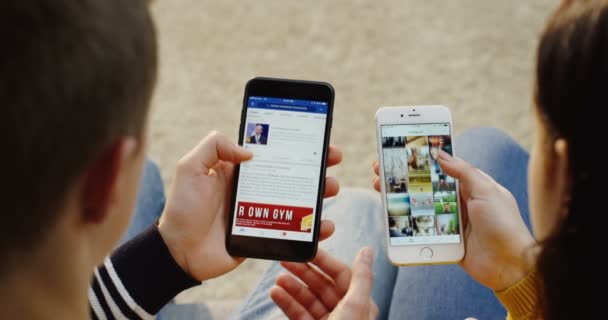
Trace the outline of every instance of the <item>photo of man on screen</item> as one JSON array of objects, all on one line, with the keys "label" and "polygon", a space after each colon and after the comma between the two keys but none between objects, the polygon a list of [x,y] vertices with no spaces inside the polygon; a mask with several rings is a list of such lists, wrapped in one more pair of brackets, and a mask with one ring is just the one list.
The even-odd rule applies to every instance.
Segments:
[{"label": "photo of man on screen", "polygon": [[266,124],[262,124],[258,123],[254,124],[250,123],[247,127],[253,127],[252,131],[247,130],[252,133],[247,137],[247,143],[251,144],[255,144],[266,145],[267,143],[267,136],[268,132],[267,131],[268,125]]}]

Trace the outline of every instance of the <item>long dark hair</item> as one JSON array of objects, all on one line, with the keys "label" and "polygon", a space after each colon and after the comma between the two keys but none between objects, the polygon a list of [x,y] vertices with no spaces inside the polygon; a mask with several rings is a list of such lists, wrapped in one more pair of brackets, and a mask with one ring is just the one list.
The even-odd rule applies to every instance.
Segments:
[{"label": "long dark hair", "polygon": [[[605,289],[600,285],[607,283],[605,269],[600,261],[607,250],[608,233],[601,221],[607,220],[601,215],[608,215],[601,204],[608,194],[607,168],[600,154],[608,145],[608,120],[602,116],[608,105],[608,0],[565,0],[548,22],[538,49],[536,76],[536,102],[538,110],[554,139],[563,138],[568,142],[570,185],[570,197],[568,203],[568,214],[561,220],[553,234],[543,241],[538,263],[538,270],[542,284],[541,312],[544,319],[576,319],[602,317],[606,309],[598,292]],[[589,150],[599,150],[595,154]]]}]

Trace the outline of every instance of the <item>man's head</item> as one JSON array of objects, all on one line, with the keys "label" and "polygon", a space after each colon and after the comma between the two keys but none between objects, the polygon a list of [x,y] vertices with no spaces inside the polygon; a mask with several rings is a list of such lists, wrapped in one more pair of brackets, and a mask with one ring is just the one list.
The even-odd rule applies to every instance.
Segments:
[{"label": "man's head", "polygon": [[0,56],[0,100],[3,122],[1,126],[3,155],[0,162],[4,177],[2,190],[3,204],[0,227],[0,257],[1,261],[14,260],[21,253],[37,247],[46,239],[52,238],[51,230],[69,218],[72,225],[98,240],[100,258],[112,247],[128,223],[135,196],[143,158],[147,111],[156,76],[156,34],[145,0],[62,0],[44,1],[20,0],[1,2],[0,7],[0,37],[4,44]]},{"label": "man's head", "polygon": [[261,124],[257,124],[255,128],[255,133],[257,136],[261,136],[262,135],[264,130],[263,131],[263,126]]}]

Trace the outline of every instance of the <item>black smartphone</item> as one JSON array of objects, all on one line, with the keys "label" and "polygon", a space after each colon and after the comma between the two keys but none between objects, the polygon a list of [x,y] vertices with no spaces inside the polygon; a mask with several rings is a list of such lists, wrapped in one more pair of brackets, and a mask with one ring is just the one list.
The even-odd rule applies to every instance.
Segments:
[{"label": "black smartphone", "polygon": [[232,256],[301,262],[310,261],[316,255],[321,217],[327,157],[332,120],[334,89],[330,84],[322,82],[265,78],[258,77],[248,81],[245,90],[238,143],[254,153],[253,159],[236,167],[231,205],[228,220],[226,247]]}]

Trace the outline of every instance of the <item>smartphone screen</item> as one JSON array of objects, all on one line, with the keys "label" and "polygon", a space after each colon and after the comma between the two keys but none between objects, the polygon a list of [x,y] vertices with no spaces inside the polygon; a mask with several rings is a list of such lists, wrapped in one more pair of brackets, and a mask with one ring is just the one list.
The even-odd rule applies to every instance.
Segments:
[{"label": "smartphone screen", "polygon": [[460,235],[459,206],[455,179],[445,174],[437,161],[440,149],[452,155],[451,129],[449,123],[435,123],[431,124],[415,124],[381,125],[381,137],[387,207],[390,244],[394,246],[457,243],[461,241]]},{"label": "smartphone screen", "polygon": [[320,187],[329,101],[319,101],[262,96],[247,96],[246,100],[247,106],[242,140],[243,146],[254,153],[253,159],[240,165],[232,223],[232,235],[310,242],[314,239],[313,231],[317,217],[317,207]]}]

